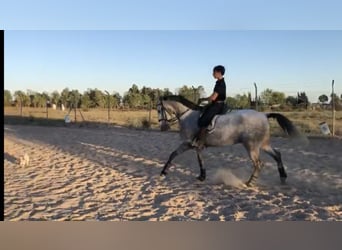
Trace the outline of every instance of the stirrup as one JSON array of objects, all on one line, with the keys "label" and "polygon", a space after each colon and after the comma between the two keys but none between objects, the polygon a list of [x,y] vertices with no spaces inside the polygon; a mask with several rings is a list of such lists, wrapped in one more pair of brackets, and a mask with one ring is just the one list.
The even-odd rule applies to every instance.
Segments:
[{"label": "stirrup", "polygon": [[199,149],[204,149],[205,148],[205,144],[200,142],[200,140],[198,139],[196,139],[192,141],[191,146],[195,147]]},{"label": "stirrup", "polygon": [[200,146],[199,145],[199,141],[198,138],[194,138],[191,143],[191,146],[196,147]]}]

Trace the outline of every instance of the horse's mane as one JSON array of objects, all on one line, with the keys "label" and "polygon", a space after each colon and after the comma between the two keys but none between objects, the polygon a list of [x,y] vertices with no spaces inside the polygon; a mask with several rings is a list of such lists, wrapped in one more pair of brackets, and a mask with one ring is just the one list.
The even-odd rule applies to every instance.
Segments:
[{"label": "horse's mane", "polygon": [[178,95],[170,95],[161,97],[163,99],[161,100],[170,101],[174,101],[182,103],[184,105],[189,108],[193,110],[197,110],[202,111],[203,109],[203,107],[196,104],[190,101],[182,96]]}]

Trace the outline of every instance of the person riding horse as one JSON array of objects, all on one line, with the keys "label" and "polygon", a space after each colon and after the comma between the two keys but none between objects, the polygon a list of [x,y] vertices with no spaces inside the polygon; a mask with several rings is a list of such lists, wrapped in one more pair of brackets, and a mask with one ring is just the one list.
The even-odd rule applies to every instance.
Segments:
[{"label": "person riding horse", "polygon": [[224,66],[219,65],[214,67],[213,72],[213,77],[217,80],[214,89],[213,93],[210,97],[206,98],[200,98],[198,102],[207,101],[212,102],[206,106],[204,112],[198,121],[198,125],[200,129],[198,133],[193,140],[193,145],[203,149],[204,146],[206,130],[211,121],[214,117],[214,116],[223,112],[226,95],[226,86],[224,78],[225,70]]}]

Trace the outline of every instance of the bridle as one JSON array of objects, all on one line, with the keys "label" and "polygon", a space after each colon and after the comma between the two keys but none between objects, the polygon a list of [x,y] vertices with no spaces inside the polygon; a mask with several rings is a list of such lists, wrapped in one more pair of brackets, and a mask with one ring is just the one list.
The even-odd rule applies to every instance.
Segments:
[{"label": "bridle", "polygon": [[[157,105],[157,109],[159,113],[160,111],[161,117],[158,118],[158,120],[159,122],[164,121],[168,123],[173,124],[180,120],[181,117],[191,109],[189,108],[180,114],[173,117],[172,116],[172,114],[165,108],[161,99],[160,99],[158,104]],[[167,118],[167,114],[171,117],[170,119]]]}]

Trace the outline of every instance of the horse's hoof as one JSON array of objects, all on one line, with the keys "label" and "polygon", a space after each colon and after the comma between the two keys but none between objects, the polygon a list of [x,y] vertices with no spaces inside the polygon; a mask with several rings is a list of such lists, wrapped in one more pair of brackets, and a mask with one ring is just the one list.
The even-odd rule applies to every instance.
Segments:
[{"label": "horse's hoof", "polygon": [[282,185],[286,185],[286,177],[283,177],[281,178],[280,179]]},{"label": "horse's hoof", "polygon": [[164,177],[168,174],[164,171],[162,171],[160,175],[161,176],[163,177],[164,175]]},{"label": "horse's hoof", "polygon": [[254,185],[254,183],[250,181],[248,181],[244,184],[248,187],[253,187]]},{"label": "horse's hoof", "polygon": [[200,181],[203,181],[207,178],[204,176],[199,176],[196,178]]}]

